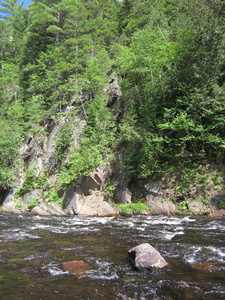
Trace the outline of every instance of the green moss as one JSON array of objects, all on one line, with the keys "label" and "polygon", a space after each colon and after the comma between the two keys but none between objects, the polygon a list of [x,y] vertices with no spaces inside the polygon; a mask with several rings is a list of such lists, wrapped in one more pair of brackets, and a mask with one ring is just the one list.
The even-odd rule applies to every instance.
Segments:
[{"label": "green moss", "polygon": [[220,200],[219,205],[220,209],[225,209],[225,197],[221,197]]},{"label": "green moss", "polygon": [[206,198],[202,198],[201,201],[206,205],[210,204],[209,203],[208,199]]},{"label": "green moss", "polygon": [[131,214],[135,213],[139,213],[144,211],[148,211],[149,209],[149,207],[145,204],[139,202],[139,203],[120,204],[117,204],[117,205],[121,210],[122,212],[131,213]]},{"label": "green moss", "polygon": [[58,192],[59,191],[54,188],[46,192],[45,193],[45,200],[48,202],[58,203],[58,204],[62,205],[63,201],[60,197]]},{"label": "green moss", "polygon": [[38,200],[36,199],[30,199],[27,204],[27,208],[30,210],[34,207],[38,205]]},{"label": "green moss", "polygon": [[23,204],[22,197],[21,199],[20,197],[16,199],[15,204],[15,209],[22,209],[23,208]]},{"label": "green moss", "polygon": [[121,210],[122,212],[129,213],[133,214],[133,210],[130,208],[128,204],[117,204],[117,205]]},{"label": "green moss", "polygon": [[107,183],[107,187],[106,185],[105,192],[108,194],[106,195],[112,198],[114,197],[115,186],[111,183],[110,178]]}]

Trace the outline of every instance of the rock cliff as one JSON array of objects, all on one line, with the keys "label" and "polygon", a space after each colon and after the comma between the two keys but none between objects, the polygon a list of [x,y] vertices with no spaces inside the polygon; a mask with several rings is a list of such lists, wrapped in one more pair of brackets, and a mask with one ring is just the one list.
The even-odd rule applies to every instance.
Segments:
[{"label": "rock cliff", "polygon": [[[70,215],[109,216],[115,216],[118,212],[118,208],[114,208],[116,203],[127,204],[134,202],[141,201],[149,206],[149,213],[171,215],[178,214],[200,214],[215,215],[218,210],[225,207],[224,171],[223,166],[209,165],[200,166],[192,171],[178,169],[157,179],[151,178],[140,180],[136,178],[134,173],[129,173],[124,166],[123,159],[118,148],[112,155],[114,159],[109,160],[107,155],[95,170],[81,176],[74,182],[67,184],[60,182],[61,168],[68,162],[72,149],[78,149],[86,123],[82,117],[82,113],[74,114],[75,107],[73,101],[64,107],[64,112],[44,122],[41,130],[26,139],[19,149],[18,168],[19,172],[12,185],[0,186],[0,200],[3,212],[12,213],[28,213],[48,215],[49,214],[62,215],[66,214]],[[120,100],[121,94],[117,78],[112,78],[104,91],[106,95],[106,104],[112,108],[114,113],[114,118],[119,119],[122,110]]]}]

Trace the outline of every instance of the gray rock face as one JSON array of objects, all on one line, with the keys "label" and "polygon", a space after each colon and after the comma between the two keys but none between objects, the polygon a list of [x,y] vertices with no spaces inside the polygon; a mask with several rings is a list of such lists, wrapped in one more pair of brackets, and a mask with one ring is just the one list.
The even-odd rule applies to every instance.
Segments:
[{"label": "gray rock face", "polygon": [[100,189],[101,185],[103,180],[101,174],[96,172],[95,174],[94,172],[89,176],[85,177],[81,184],[81,188],[85,196],[91,195],[93,191],[101,190]]},{"label": "gray rock face", "polygon": [[96,216],[104,217],[111,216],[115,216],[116,214],[116,212],[112,206],[104,200],[104,196],[102,193],[98,192],[84,198],[84,201],[82,207],[80,208],[79,215]]},{"label": "gray rock face", "polygon": [[149,193],[153,193],[155,195],[159,194],[161,187],[161,182],[157,181],[155,182],[150,182],[148,183],[144,186],[147,192]]},{"label": "gray rock face", "polygon": [[33,190],[23,195],[23,202],[24,204],[28,204],[29,202],[30,201],[34,199],[40,199],[41,195],[43,192],[43,190],[41,189],[37,189]]},{"label": "gray rock face", "polygon": [[207,208],[205,204],[204,206],[204,203],[200,201],[191,199],[188,202],[188,208],[192,211],[193,211],[198,214],[199,214],[203,213],[207,211]]},{"label": "gray rock face", "polygon": [[71,185],[67,187],[67,189],[62,193],[64,194],[60,195],[63,201],[63,207],[67,212],[69,215],[78,214],[81,207],[83,203],[83,198],[81,195],[80,191],[75,187]]},{"label": "gray rock face", "polygon": [[168,264],[158,251],[148,243],[143,243],[133,248],[128,251],[130,258],[134,261],[134,265],[136,269],[140,270],[144,270],[147,269],[152,271],[164,268],[164,267],[168,266]]},{"label": "gray rock face", "polygon": [[119,157],[115,167],[114,174],[112,180],[113,185],[114,183],[115,188],[114,195],[114,199],[116,203],[122,203],[124,204],[131,203],[131,200],[132,194],[128,188],[130,180],[130,175],[128,174],[120,161]]},{"label": "gray rock face", "polygon": [[11,201],[8,202],[3,204],[2,209],[3,212],[8,213],[13,213],[17,214],[21,213],[21,210],[15,208],[15,202]]},{"label": "gray rock face", "polygon": [[38,206],[37,206],[35,207],[31,210],[31,214],[37,215],[41,215],[46,216],[51,214],[47,212],[48,211]]},{"label": "gray rock face", "polygon": [[38,215],[56,215],[58,216],[65,215],[65,213],[61,208],[56,205],[52,203],[48,203],[48,205],[46,205],[42,203],[38,206],[36,206],[31,210],[31,214]]},{"label": "gray rock face", "polygon": [[98,216],[107,216],[116,215],[115,211],[108,203],[104,201],[104,194],[100,191],[104,190],[106,183],[106,179],[108,178],[108,174],[109,170],[103,166],[98,168],[88,176],[84,177],[77,188],[71,185],[67,187],[67,189],[61,193],[60,197],[63,199],[63,207],[67,213],[71,215],[75,214],[79,215]]},{"label": "gray rock face", "polygon": [[156,215],[160,214],[165,215],[174,215],[176,211],[175,205],[169,200],[166,201],[164,200],[159,196],[155,196],[152,194],[150,194],[146,196],[146,203],[150,208],[151,214],[155,214]]},{"label": "gray rock face", "polygon": [[1,198],[1,202],[5,202],[3,203],[5,204],[14,200],[14,197],[15,193],[14,189],[11,189],[7,191],[4,196],[2,200]]}]

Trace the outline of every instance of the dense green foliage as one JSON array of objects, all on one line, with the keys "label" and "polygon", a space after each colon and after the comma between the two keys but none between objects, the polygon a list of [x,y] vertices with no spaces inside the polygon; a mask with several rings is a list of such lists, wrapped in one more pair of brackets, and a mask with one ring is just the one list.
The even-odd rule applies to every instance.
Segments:
[{"label": "dense green foliage", "polygon": [[[0,132],[0,182],[2,186],[12,183],[19,167],[18,156],[19,147],[26,137],[39,133],[47,122],[57,122],[58,115],[68,118],[58,135],[56,153],[60,174],[57,179],[64,184],[75,182],[81,176],[89,173],[105,160],[113,160],[112,152],[120,152],[127,170],[139,178],[160,174],[169,170],[174,166],[184,167],[201,164],[207,161],[224,162],[225,138],[225,5],[223,0],[187,0],[153,1],[126,0],[122,1],[110,0],[101,1],[79,0],[34,0],[27,10],[14,0],[5,0],[0,2],[0,10],[6,17],[0,20],[0,105],[1,109]],[[122,95],[119,118],[115,117],[106,91],[112,77],[119,78]],[[77,117],[85,119],[86,125],[79,146],[73,144],[73,115],[68,117],[67,106],[73,107]],[[67,150],[71,153],[67,159],[63,159]]]}]

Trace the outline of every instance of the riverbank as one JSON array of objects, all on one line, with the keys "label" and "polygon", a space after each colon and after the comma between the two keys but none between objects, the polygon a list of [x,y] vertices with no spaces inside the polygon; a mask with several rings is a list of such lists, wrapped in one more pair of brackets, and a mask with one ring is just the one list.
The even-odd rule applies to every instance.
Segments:
[{"label": "riverbank", "polygon": [[[88,215],[88,209],[86,214],[75,214],[78,216],[95,217],[93,216],[102,217],[120,217],[120,216],[129,218],[137,215],[150,216],[187,216],[185,215],[192,216],[197,216],[220,217],[225,217],[225,209],[221,209],[202,213],[191,213],[188,211],[184,211],[172,214],[168,214],[162,213],[161,214],[151,213],[150,208],[146,205],[142,203],[132,203],[128,204],[122,204],[114,205],[110,206],[110,210],[104,211],[100,214],[96,214],[92,210]],[[43,203],[38,206],[35,206],[29,210],[25,209],[17,208],[14,202],[9,202],[0,208],[0,213],[13,214],[21,214],[45,216],[72,216],[56,204],[50,203],[44,205]],[[108,208],[108,202],[107,205]]]}]

